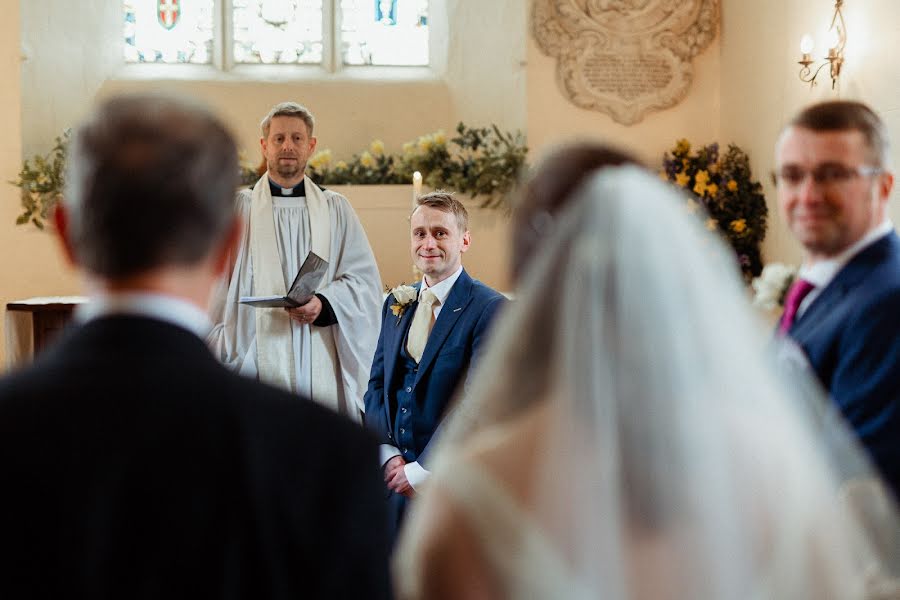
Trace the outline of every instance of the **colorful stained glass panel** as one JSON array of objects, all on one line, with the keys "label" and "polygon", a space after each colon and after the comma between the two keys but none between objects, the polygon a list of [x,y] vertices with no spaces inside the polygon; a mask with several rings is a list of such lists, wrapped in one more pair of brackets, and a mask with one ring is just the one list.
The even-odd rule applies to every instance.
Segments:
[{"label": "colorful stained glass panel", "polygon": [[428,38],[428,0],[340,0],[341,37],[343,63],[349,65],[377,65],[420,66],[429,65]]},{"label": "colorful stained glass panel", "polygon": [[127,63],[184,63],[207,64],[212,63],[213,42],[214,0],[124,0],[124,56]]}]

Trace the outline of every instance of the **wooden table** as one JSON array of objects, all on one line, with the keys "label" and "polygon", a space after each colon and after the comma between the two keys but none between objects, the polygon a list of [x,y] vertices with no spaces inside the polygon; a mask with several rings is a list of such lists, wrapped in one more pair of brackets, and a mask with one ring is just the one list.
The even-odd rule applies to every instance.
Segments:
[{"label": "wooden table", "polygon": [[87,302],[87,298],[78,296],[66,296],[64,297],[36,297],[7,303],[5,316],[6,360],[7,367],[20,366],[31,361],[34,355],[42,350],[58,335],[71,319],[77,305]]}]

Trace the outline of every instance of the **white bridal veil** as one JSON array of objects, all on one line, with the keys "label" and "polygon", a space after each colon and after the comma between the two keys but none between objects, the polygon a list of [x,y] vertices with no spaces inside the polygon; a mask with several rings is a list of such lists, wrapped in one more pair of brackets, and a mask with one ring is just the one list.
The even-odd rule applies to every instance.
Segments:
[{"label": "white bridal veil", "polygon": [[[682,196],[636,167],[599,171],[577,194],[570,207],[552,222],[547,240],[525,278],[517,300],[502,319],[468,394],[449,417],[437,455],[433,485],[418,502],[426,506],[439,494],[460,506],[505,597],[520,598],[823,599],[900,597],[896,581],[900,544],[895,508],[843,426],[810,382],[786,382],[765,356],[769,332],[751,313],[731,255],[686,208]],[[463,483],[460,471],[478,469],[502,492],[504,476],[482,464],[468,450],[484,437],[508,430],[507,425],[543,408],[535,453],[527,458],[529,489],[502,518],[485,518],[493,501]],[[415,509],[398,563],[401,581],[427,577],[416,563],[429,523],[419,515]],[[539,549],[515,531],[540,531]]]}]

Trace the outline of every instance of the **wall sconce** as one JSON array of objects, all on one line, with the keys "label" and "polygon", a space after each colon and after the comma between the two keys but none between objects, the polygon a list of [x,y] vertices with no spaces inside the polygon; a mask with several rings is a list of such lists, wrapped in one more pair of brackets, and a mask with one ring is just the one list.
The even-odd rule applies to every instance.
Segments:
[{"label": "wall sconce", "polygon": [[812,36],[805,34],[802,38],[800,44],[802,59],[798,62],[801,66],[799,77],[801,81],[816,85],[816,78],[821,70],[826,66],[830,66],[830,74],[832,81],[832,90],[837,82],[844,59],[844,50],[846,43],[846,29],[841,10],[844,0],[835,0],[834,12],[828,32],[828,53],[821,64],[813,71],[811,67],[815,62],[812,57],[814,42]]}]

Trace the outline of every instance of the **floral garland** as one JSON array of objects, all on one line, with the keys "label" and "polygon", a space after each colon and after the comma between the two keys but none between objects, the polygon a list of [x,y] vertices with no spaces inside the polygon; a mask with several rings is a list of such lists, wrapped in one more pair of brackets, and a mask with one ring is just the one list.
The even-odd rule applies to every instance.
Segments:
[{"label": "floral garland", "polygon": [[347,160],[334,161],[331,150],[320,150],[309,159],[307,171],[313,179],[325,185],[360,184],[386,184],[411,183],[414,172],[419,171],[425,184],[433,188],[447,188],[474,198],[483,196],[482,207],[496,207],[505,205],[507,193],[512,190],[524,165],[528,150],[523,135],[502,132],[496,125],[483,128],[469,128],[461,122],[456,129],[456,136],[448,137],[442,130],[403,144],[401,154],[387,154],[381,140],[374,140],[367,149]]},{"label": "floral garland", "polygon": [[660,173],[661,178],[689,191],[691,195],[686,202],[688,211],[704,216],[707,229],[719,232],[734,249],[744,278],[748,282],[763,271],[760,246],[766,234],[768,211],[761,185],[752,179],[748,156],[736,145],[730,145],[724,154],[720,155],[718,144],[714,143],[692,152],[690,143],[685,138],[677,141],[675,147],[663,156],[663,168]]}]

